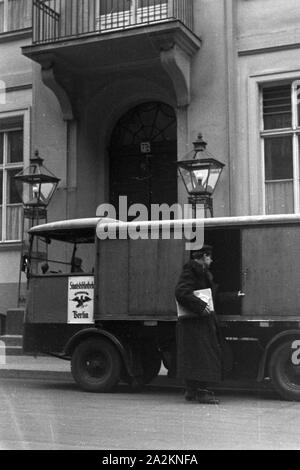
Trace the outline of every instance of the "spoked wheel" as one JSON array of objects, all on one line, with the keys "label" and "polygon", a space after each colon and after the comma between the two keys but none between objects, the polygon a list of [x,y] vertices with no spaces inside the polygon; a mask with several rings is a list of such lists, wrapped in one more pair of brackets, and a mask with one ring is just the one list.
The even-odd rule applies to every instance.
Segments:
[{"label": "spoked wheel", "polygon": [[112,343],[110,343],[104,339],[91,338],[84,341],[77,346],[72,356],[71,363],[71,371],[74,379],[84,390],[92,392],[108,392],[119,382],[121,367],[121,359],[119,353]]},{"label": "spoked wheel", "polygon": [[290,340],[279,345],[272,354],[270,362],[270,376],[275,389],[280,395],[282,397],[287,400],[300,401],[300,365],[294,364],[292,358],[293,357],[292,340]]}]

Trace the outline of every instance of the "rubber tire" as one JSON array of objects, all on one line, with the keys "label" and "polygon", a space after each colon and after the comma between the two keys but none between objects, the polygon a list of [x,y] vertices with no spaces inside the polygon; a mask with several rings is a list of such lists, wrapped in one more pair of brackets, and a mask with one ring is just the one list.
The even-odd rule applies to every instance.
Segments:
[{"label": "rubber tire", "polygon": [[[91,392],[100,392],[105,393],[111,391],[116,386],[120,379],[121,367],[121,360],[120,355],[115,346],[108,341],[102,338],[89,338],[80,343],[75,349],[72,355],[71,362],[71,371],[75,381],[83,390]],[[104,370],[102,376],[101,373],[96,377],[92,375],[88,369],[87,361],[95,357],[100,359],[104,365]]]},{"label": "rubber tire", "polygon": [[[290,362],[292,353],[291,346],[293,340],[289,340],[282,343],[276,347],[272,354],[269,365],[269,369],[270,377],[272,381],[274,387],[280,396],[286,400],[293,401],[300,401],[300,373],[298,383],[292,382],[292,378],[289,374],[288,366],[289,368],[288,362]],[[298,366],[290,366],[293,367],[298,367],[300,372],[300,365]]]}]

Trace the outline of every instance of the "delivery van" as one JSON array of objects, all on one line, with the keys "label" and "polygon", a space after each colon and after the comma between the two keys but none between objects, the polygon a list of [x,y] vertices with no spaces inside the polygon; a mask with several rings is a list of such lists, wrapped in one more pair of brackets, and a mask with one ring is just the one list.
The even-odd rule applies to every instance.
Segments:
[{"label": "delivery van", "polygon": [[[108,392],[122,380],[133,386],[148,383],[156,377],[163,363],[170,377],[176,377],[176,331],[177,315],[174,290],[183,265],[191,257],[184,237],[178,237],[178,231],[187,224],[186,220],[146,222],[122,222],[95,218],[46,223],[29,229],[30,245],[23,264],[28,280],[28,290],[24,329],[24,353],[45,353],[70,360],[72,375],[82,389],[93,392]],[[214,262],[211,269],[218,287],[215,309],[224,337],[224,367],[226,378],[231,380],[252,379],[271,382],[282,398],[289,400],[300,400],[300,215],[280,215],[202,219],[204,242],[214,247]],[[143,232],[143,236],[126,236],[132,227]],[[168,225],[171,235],[166,238],[164,230]],[[154,224],[157,230],[155,237],[151,236]],[[190,220],[192,225],[200,221]]]}]

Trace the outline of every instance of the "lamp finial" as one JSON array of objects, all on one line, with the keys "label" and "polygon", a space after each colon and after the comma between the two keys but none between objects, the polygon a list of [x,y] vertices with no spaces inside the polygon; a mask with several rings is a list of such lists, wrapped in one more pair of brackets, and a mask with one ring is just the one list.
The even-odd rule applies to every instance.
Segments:
[{"label": "lamp finial", "polygon": [[199,131],[197,138],[198,139],[194,142],[193,142],[195,153],[196,151],[194,158],[195,158],[198,151],[203,151],[206,149],[207,143],[208,142],[205,142],[203,138],[203,134],[200,132]]},{"label": "lamp finial", "polygon": [[35,164],[42,165],[42,164],[44,160],[39,155],[39,151],[36,149],[34,152],[34,156],[30,158],[31,163]]}]

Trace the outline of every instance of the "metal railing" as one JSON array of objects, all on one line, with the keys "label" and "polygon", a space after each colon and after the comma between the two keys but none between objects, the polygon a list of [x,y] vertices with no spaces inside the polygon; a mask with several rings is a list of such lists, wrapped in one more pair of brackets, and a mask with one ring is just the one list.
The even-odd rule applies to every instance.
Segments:
[{"label": "metal railing", "polygon": [[191,30],[193,30],[193,0],[33,0],[33,44],[39,44],[63,40],[97,33],[99,34],[111,31],[123,30],[131,27],[140,26],[177,19],[187,26]]}]

